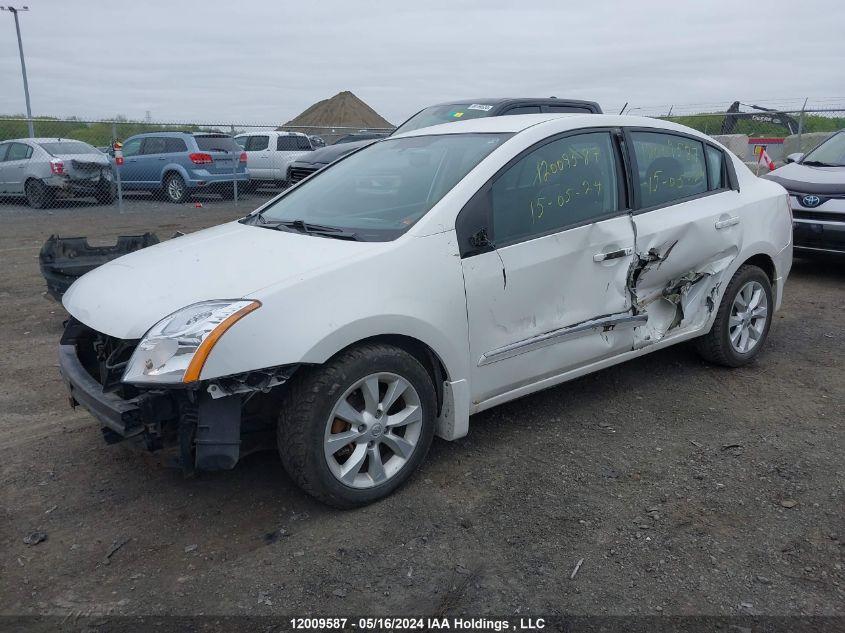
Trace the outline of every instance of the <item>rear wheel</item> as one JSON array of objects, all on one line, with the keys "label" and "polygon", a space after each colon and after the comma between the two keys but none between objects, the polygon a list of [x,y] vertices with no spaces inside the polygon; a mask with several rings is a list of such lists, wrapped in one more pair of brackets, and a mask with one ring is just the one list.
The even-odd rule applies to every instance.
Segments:
[{"label": "rear wheel", "polygon": [[173,203],[181,203],[186,201],[189,196],[188,190],[182,177],[176,173],[171,173],[165,178],[164,187],[164,193],[167,200]]},{"label": "rear wheel", "polygon": [[36,179],[30,179],[25,184],[25,194],[28,206],[37,209],[43,209],[50,205],[54,199],[53,193],[48,186],[41,181]]},{"label": "rear wheel", "polygon": [[304,491],[328,504],[340,508],[349,508],[366,504],[387,496],[408,479],[424,458],[432,441],[436,411],[436,397],[433,384],[427,372],[417,360],[402,350],[384,344],[369,344],[353,348],[340,354],[325,365],[309,370],[295,377],[284,400],[278,426],[278,447],[285,469]]},{"label": "rear wheel", "polygon": [[106,184],[98,186],[97,190],[95,194],[95,198],[99,204],[110,204],[114,201],[116,194],[116,185],[110,182]]},{"label": "rear wheel", "polygon": [[773,301],[770,280],[764,271],[754,265],[743,265],[735,274],[729,283],[721,302],[711,332],[697,340],[698,351],[707,361],[731,367],[738,367],[752,361],[760,352],[766,340],[772,319]]}]

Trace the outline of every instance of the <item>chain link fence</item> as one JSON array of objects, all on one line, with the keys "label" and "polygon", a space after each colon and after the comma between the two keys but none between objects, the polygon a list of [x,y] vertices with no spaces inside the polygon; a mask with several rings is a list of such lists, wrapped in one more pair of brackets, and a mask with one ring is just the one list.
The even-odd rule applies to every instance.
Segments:
[{"label": "chain link fence", "polygon": [[[147,121],[62,119],[41,117],[33,119],[35,138],[30,140],[26,117],[0,117],[0,208],[27,205],[37,208],[64,207],[86,204],[112,205],[126,213],[126,203],[161,202],[184,203],[223,198],[245,206],[261,201],[247,198],[274,193],[288,184],[288,166],[308,159],[308,153],[325,145],[388,135],[393,129],[332,126],[291,127],[240,123],[156,123]],[[809,151],[837,130],[845,128],[845,103],[804,104],[798,109],[768,108],[736,102],[723,111],[694,112],[695,107],[646,108],[625,106],[624,113],[673,121],[697,129],[719,140],[758,173],[783,164],[790,154]]]}]

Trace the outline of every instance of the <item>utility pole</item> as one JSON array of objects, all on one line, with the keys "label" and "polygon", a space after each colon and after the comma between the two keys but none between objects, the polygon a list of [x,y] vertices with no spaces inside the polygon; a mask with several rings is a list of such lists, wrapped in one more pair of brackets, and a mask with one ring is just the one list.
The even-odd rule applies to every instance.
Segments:
[{"label": "utility pole", "polygon": [[18,16],[19,11],[29,11],[28,6],[24,6],[20,9],[12,6],[0,6],[0,10],[11,12],[14,17],[18,43],[22,73],[25,96],[29,137],[34,138],[34,132],[29,93],[25,62]]}]

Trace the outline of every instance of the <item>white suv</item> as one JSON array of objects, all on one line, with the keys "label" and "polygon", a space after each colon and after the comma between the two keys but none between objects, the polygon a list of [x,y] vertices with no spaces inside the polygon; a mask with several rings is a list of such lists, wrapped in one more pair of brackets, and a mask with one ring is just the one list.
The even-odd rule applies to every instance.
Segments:
[{"label": "white suv", "polygon": [[249,132],[235,136],[235,141],[243,148],[247,155],[247,165],[250,175],[250,184],[254,187],[263,184],[282,187],[286,186],[287,170],[289,164],[298,158],[315,149],[310,139],[306,134],[280,131],[267,131],[263,132]]}]

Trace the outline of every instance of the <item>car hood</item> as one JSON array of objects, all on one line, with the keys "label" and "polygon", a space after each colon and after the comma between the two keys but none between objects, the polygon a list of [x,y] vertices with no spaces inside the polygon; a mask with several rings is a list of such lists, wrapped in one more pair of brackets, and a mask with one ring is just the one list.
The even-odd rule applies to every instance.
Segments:
[{"label": "car hood", "polygon": [[321,148],[307,153],[307,155],[296,159],[301,163],[324,164],[328,164],[339,158],[348,154],[357,149],[373,143],[379,139],[368,139],[368,140],[337,144]]},{"label": "car hood", "polygon": [[233,222],[180,237],[143,249],[107,263],[84,275],[72,285],[63,298],[63,304],[71,315],[94,330],[122,339],[137,339],[162,318],[186,306],[202,301],[218,299],[261,298],[261,291],[289,283],[299,283],[325,271],[364,257],[383,246],[379,243],[355,242],[267,229]]},{"label": "car hood", "polygon": [[809,166],[798,163],[790,163],[769,173],[766,177],[780,184],[790,191],[806,193],[829,194],[845,194],[845,167],[821,167]]}]

